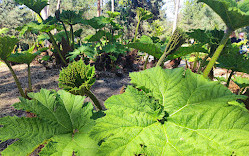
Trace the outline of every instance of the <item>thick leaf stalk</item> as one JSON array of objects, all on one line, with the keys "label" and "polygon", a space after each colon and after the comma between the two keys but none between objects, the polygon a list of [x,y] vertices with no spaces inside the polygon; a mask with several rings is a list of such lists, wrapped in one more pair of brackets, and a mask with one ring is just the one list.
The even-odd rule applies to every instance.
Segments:
[{"label": "thick leaf stalk", "polygon": [[74,50],[74,36],[73,29],[73,25],[70,24],[70,28],[71,38],[71,43],[72,41],[71,46]]},{"label": "thick leaf stalk", "polygon": [[64,64],[67,65],[67,63],[61,53],[60,49],[57,44],[52,34],[51,33],[51,32],[46,33],[48,34],[51,40],[54,47],[59,55],[59,56]]},{"label": "thick leaf stalk", "polygon": [[227,29],[227,31],[224,36],[222,40],[221,41],[220,45],[219,45],[210,61],[207,66],[203,73],[203,76],[206,78],[208,78],[208,76],[211,70],[215,64],[215,63],[219,57],[226,44],[228,40],[230,35],[231,35],[232,31],[233,30]]},{"label": "thick leaf stalk", "polygon": [[30,64],[28,64],[28,70],[27,68],[28,72],[28,90],[30,91],[34,90],[32,88],[32,86],[31,73]]},{"label": "thick leaf stalk", "polygon": [[95,106],[96,106],[98,110],[103,110],[103,109],[99,101],[93,93],[89,90],[85,90],[84,94],[85,93],[84,95],[88,96],[93,102]]},{"label": "thick leaf stalk", "polygon": [[[47,33],[50,38],[52,42],[52,44],[59,55],[59,56],[64,64],[65,65],[67,65],[67,63],[61,53],[60,49],[55,40],[51,32],[50,31],[48,32]],[[42,20],[43,22],[44,20],[40,14],[38,14],[39,16]]]},{"label": "thick leaf stalk", "polygon": [[21,84],[15,73],[13,69],[8,61],[4,61],[5,63],[8,67],[11,72],[12,75],[14,79],[20,94],[21,94],[22,97],[27,98],[27,97],[24,92],[21,86]]},{"label": "thick leaf stalk", "polygon": [[137,42],[136,41],[137,36],[140,23],[141,20],[139,19],[137,24],[135,33],[133,42]]},{"label": "thick leaf stalk", "polygon": [[226,85],[226,87],[229,87],[230,82],[233,75],[235,74],[233,70],[232,70],[228,78]]}]

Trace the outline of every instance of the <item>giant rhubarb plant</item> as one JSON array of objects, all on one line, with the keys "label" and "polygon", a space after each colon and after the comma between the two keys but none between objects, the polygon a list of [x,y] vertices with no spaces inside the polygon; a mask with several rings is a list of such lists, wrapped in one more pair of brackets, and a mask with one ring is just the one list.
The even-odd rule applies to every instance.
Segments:
[{"label": "giant rhubarb plant", "polygon": [[203,2],[205,3],[215,11],[222,19],[226,25],[227,26],[227,30],[224,36],[216,50],[212,58],[204,71],[203,75],[207,78],[211,70],[222,51],[226,44],[232,32],[238,29],[249,25],[249,9],[248,0],[245,0],[237,3],[235,0],[198,0],[198,2]]},{"label": "giant rhubarb plant", "polygon": [[1,153],[4,156],[23,156],[28,155],[34,151],[38,146],[43,144],[45,146],[39,154],[40,156],[57,155],[70,156],[74,155],[87,156],[95,156],[97,151],[98,146],[96,142],[89,137],[89,132],[96,122],[92,119],[98,114],[94,114],[92,105],[89,103],[84,103],[85,97],[73,95],[67,92],[62,90],[57,93],[43,89],[38,93],[30,93],[29,96],[33,100],[28,100],[20,97],[21,102],[13,105],[18,109],[29,111],[37,115],[38,116],[33,118],[17,117],[4,117],[0,119],[0,125],[4,125],[0,129],[0,140],[4,141],[8,139],[19,139]]},{"label": "giant rhubarb plant", "polygon": [[[61,59],[61,61],[65,64],[63,65],[67,65],[67,63],[64,58],[61,52],[60,48],[57,44],[55,39],[51,32],[51,30],[55,28],[47,23],[47,21],[49,21],[49,19],[47,20],[44,20],[40,14],[43,8],[44,8],[48,5],[48,0],[15,0],[18,4],[27,6],[29,8],[33,11],[39,16],[42,21],[41,24],[36,24],[35,22],[29,25],[32,27],[37,28],[38,28],[39,31],[43,30],[43,32],[46,32],[50,39],[56,51]],[[27,29],[29,28],[24,26],[24,30],[23,30],[21,31],[25,31],[25,29]]]},{"label": "giant rhubarb plant", "polygon": [[107,107],[106,116],[97,120],[97,124],[92,130],[91,134],[100,144],[99,155],[119,156],[150,155],[148,156],[169,155],[246,155],[249,153],[249,141],[248,137],[249,133],[249,114],[245,107],[234,100],[245,97],[233,94],[225,87],[217,82],[212,82],[199,75],[193,73],[189,70],[186,71],[182,68],[171,70],[165,70],[160,67],[155,67],[142,72],[130,74],[132,86],[128,86],[124,94],[113,96],[106,101],[105,106]]}]

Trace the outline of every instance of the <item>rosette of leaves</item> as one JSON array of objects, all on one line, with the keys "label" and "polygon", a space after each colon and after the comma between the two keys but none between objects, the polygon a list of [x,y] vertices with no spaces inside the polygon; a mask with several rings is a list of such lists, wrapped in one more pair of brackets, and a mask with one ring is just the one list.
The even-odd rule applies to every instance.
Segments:
[{"label": "rosette of leaves", "polygon": [[209,63],[205,69],[203,75],[207,78],[212,68],[220,55],[228,40],[232,32],[240,28],[242,28],[249,25],[249,9],[248,0],[237,2],[234,0],[198,0],[198,2],[204,2],[218,14],[227,26],[227,30],[223,37],[212,58]]},{"label": "rosette of leaves", "polygon": [[82,61],[84,60],[78,60],[80,61],[75,61],[68,65],[68,67],[64,68],[60,71],[59,78],[59,87],[73,94],[78,95],[86,95],[90,97],[98,109],[102,110],[102,108],[98,100],[95,96],[90,90],[91,86],[95,83],[95,77],[94,79],[95,73],[95,69],[93,66],[87,65]]},{"label": "rosette of leaves", "polygon": [[0,60],[2,60],[8,67],[11,72],[12,75],[14,79],[20,94],[21,94],[22,97],[26,97],[26,96],[21,86],[21,84],[14,71],[10,64],[9,60],[8,62],[8,57],[10,56],[12,51],[14,51],[14,47],[15,47],[18,41],[18,39],[13,37],[5,36],[1,37],[0,35]]},{"label": "rosette of leaves", "polygon": [[19,139],[1,153],[4,156],[12,156],[14,155],[19,156],[30,155],[35,149],[41,145],[45,146],[39,154],[40,156],[55,155],[61,155],[70,156],[74,155],[87,156],[95,156],[98,149],[97,142],[91,139],[88,134],[91,129],[95,124],[93,118],[97,115],[93,110],[93,106],[89,103],[84,103],[85,97],[73,95],[65,91],[61,90],[57,92],[41,89],[40,93],[29,93],[29,97],[33,100],[28,100],[20,97],[21,102],[14,104],[16,109],[20,110],[20,109],[34,113],[37,117],[29,118],[24,117],[20,118],[15,116],[12,117],[8,116],[0,119],[0,125],[4,125],[0,129],[0,138],[3,142],[8,139]]},{"label": "rosette of leaves", "polygon": [[103,118],[98,119],[96,126],[92,129],[91,136],[95,138],[100,144],[100,148],[99,155],[120,156],[149,155],[149,156],[168,155],[247,155],[249,151],[249,140],[247,136],[249,135],[249,114],[243,105],[236,102],[229,102],[239,99],[243,99],[246,97],[234,94],[218,82],[213,82],[206,79],[203,76],[193,73],[189,70],[185,71],[181,68],[170,70],[159,67],[155,67],[141,72],[130,74],[132,86],[128,86],[124,94],[113,96],[105,101],[105,106],[107,107],[106,114]]}]

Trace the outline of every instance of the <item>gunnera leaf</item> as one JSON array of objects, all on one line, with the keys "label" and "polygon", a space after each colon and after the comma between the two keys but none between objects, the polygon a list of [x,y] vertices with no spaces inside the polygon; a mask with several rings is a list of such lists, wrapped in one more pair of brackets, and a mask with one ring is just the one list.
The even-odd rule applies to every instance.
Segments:
[{"label": "gunnera leaf", "polygon": [[95,69],[93,66],[87,65],[86,66],[82,59],[77,62],[75,61],[67,66],[67,67],[62,69],[59,75],[59,87],[64,89],[65,90],[77,95],[81,95],[81,93],[79,92],[86,90],[90,90],[91,86],[95,83],[95,77],[94,79],[95,73]]},{"label": "gunnera leaf", "polygon": [[161,46],[163,46],[159,43],[153,43],[153,40],[148,36],[143,35],[139,41],[140,42],[130,43],[124,46],[126,46],[127,47],[136,49],[141,51],[144,52],[148,53],[148,54],[153,56],[157,58],[158,59],[160,58],[163,53],[162,49],[161,51]]},{"label": "gunnera leaf", "polygon": [[49,5],[48,0],[16,0],[14,1],[21,5],[23,4],[25,5],[32,10],[38,14],[40,14],[41,10],[46,6]]},{"label": "gunnera leaf", "polygon": [[[62,90],[55,92],[43,89],[38,93],[30,93],[29,96],[33,100],[28,100],[20,97],[21,102],[14,105],[16,109],[29,111],[37,115],[37,117],[29,118],[21,117],[23,118],[15,117],[4,117],[0,119],[0,125],[4,125],[0,129],[0,140],[4,141],[8,139],[17,139],[19,140],[6,148],[1,154],[4,156],[23,156],[28,155],[34,151],[39,145],[44,144],[44,147],[39,155],[59,155],[72,156],[73,154],[84,156],[95,156],[98,147],[97,142],[89,138],[88,132],[90,131],[95,122],[92,118],[94,114],[92,105],[89,103],[84,103],[85,96],[76,96]],[[49,149],[53,148],[53,150]]]},{"label": "gunnera leaf", "polygon": [[91,130],[91,136],[101,143],[100,148],[99,155],[120,156],[149,155],[147,156],[186,155],[239,155],[247,155],[249,152],[249,140],[247,136],[249,135],[249,112],[242,106],[237,106],[233,104],[229,104],[230,101],[234,101],[239,98],[245,98],[244,96],[240,96],[233,94],[225,87],[217,82],[212,82],[197,74],[192,73],[190,70],[185,71],[181,68],[170,70],[159,67],[155,67],[141,72],[130,74],[132,86],[128,86],[124,94],[113,96],[106,101],[105,106],[107,107],[106,116],[97,120],[97,125]]},{"label": "gunnera leaf", "polygon": [[0,59],[2,60],[6,60],[11,54],[11,53],[13,50],[18,41],[18,39],[16,38],[5,36],[4,37],[0,37]]},{"label": "gunnera leaf", "polygon": [[238,76],[234,76],[234,78],[232,79],[240,88],[244,88],[249,87],[249,78]]},{"label": "gunnera leaf", "polygon": [[215,11],[222,19],[229,29],[234,30],[244,27],[249,25],[249,8],[248,1],[243,1],[239,3],[238,3],[234,0],[198,0],[198,2],[203,2],[205,3]]}]

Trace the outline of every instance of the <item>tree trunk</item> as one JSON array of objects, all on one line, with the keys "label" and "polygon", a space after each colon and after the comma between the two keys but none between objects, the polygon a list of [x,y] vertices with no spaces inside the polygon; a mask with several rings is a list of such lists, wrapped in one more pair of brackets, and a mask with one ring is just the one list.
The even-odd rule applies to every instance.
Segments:
[{"label": "tree trunk", "polygon": [[[49,5],[47,5],[41,12],[41,15],[44,20],[46,20],[49,16]],[[48,4],[50,3],[49,0],[48,0]]]},{"label": "tree trunk", "polygon": [[114,4],[115,4],[114,0],[111,0],[112,5],[111,6],[111,11],[114,12]]},{"label": "tree trunk", "polygon": [[59,10],[60,8],[61,0],[57,0],[57,5],[56,10]]},{"label": "tree trunk", "polygon": [[173,26],[172,35],[176,29],[177,25],[178,15],[179,10],[180,0],[176,0],[175,7],[175,14]]},{"label": "tree trunk", "polygon": [[101,14],[101,0],[98,0],[97,7],[97,16],[98,18]]}]

